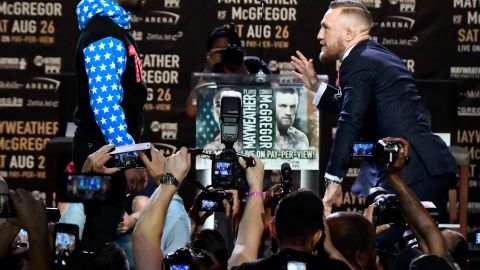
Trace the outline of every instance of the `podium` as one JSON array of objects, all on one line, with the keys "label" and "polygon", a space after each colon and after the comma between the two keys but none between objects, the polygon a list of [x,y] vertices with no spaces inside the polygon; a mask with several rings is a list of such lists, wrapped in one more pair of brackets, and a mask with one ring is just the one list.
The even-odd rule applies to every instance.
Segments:
[{"label": "podium", "polygon": [[[300,171],[300,187],[305,187],[318,191],[319,152],[319,129],[320,123],[319,112],[312,103],[315,93],[306,89],[301,81],[294,74],[230,74],[208,73],[192,73],[192,88],[196,93],[195,103],[197,107],[196,124],[196,147],[213,152],[222,150],[224,146],[220,141],[220,98],[223,92],[230,91],[240,93],[242,100],[242,108],[238,140],[234,146],[237,152],[248,155],[255,154],[264,162],[265,170],[280,170],[282,163],[288,162],[293,170]],[[206,186],[210,184],[211,172],[211,161],[206,158],[197,157],[196,168],[200,176],[198,180]],[[325,75],[320,75],[318,79],[327,82],[329,78]]]}]

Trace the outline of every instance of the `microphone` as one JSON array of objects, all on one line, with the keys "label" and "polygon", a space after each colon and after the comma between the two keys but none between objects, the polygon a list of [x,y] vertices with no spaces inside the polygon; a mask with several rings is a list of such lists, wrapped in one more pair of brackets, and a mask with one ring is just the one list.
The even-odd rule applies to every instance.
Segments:
[{"label": "microphone", "polygon": [[292,171],[290,166],[289,163],[283,163],[281,166],[282,184],[285,190],[289,190],[291,188],[293,180],[292,175]]}]

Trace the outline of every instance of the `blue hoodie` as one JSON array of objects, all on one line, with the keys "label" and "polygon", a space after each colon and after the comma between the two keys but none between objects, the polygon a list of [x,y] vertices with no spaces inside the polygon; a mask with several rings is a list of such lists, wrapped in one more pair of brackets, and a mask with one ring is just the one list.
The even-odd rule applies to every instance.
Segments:
[{"label": "blue hoodie", "polygon": [[[124,111],[121,105],[124,94],[121,79],[126,69],[127,55],[127,49],[125,44],[121,41],[110,36],[106,37],[87,45],[83,50],[85,67],[89,82],[89,87],[90,105],[94,114],[95,121],[100,128],[106,142],[117,145],[124,145],[136,143],[131,135],[127,133],[127,128]],[[130,24],[131,18],[130,13],[125,11],[119,4],[112,0],[82,0],[78,5],[76,10],[78,17],[79,27],[81,30],[85,29],[87,23],[96,15],[108,17],[123,29],[130,29]]]}]

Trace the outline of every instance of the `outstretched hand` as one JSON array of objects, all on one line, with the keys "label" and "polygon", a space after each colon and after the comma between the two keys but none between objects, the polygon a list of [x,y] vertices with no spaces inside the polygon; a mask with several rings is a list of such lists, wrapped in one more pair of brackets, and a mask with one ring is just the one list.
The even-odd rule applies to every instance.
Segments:
[{"label": "outstretched hand", "polygon": [[296,56],[291,56],[291,65],[296,69],[293,72],[305,85],[309,90],[316,92],[319,87],[321,82],[318,78],[315,70],[313,64],[313,59],[307,59],[300,51],[296,51]]}]

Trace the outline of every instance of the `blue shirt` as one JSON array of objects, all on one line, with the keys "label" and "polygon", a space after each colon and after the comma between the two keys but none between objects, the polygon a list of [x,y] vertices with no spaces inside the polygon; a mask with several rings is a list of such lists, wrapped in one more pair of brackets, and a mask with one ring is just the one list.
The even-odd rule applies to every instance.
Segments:
[{"label": "blue shirt", "polygon": [[190,220],[184,206],[183,201],[179,195],[175,194],[170,203],[167,212],[167,214],[163,230],[163,235],[161,241],[161,249],[163,254],[166,255],[173,252],[179,248],[185,247],[188,242],[190,237],[191,227]]}]

